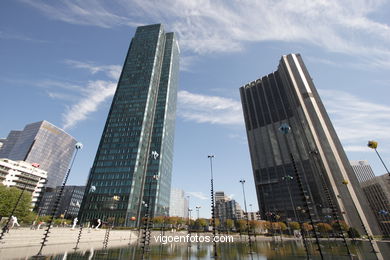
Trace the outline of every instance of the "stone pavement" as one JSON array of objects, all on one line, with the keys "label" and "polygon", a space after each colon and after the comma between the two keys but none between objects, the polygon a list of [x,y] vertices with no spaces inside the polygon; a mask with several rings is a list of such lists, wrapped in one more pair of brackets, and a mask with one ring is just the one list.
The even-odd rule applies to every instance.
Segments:
[{"label": "stone pavement", "polygon": [[[32,230],[28,228],[11,229],[10,232],[5,234],[0,244],[0,259],[25,259],[25,257],[35,255],[39,250],[45,229],[36,230]],[[79,231],[77,228],[73,230],[69,228],[51,228],[47,243],[43,250],[43,255],[49,255],[63,253],[71,250],[75,247]],[[81,237],[79,245],[78,244],[79,250],[88,250],[92,248],[96,249],[103,248],[103,243],[106,230],[102,229],[97,230],[84,228]],[[133,244],[137,241],[138,231],[120,230],[111,230],[109,237],[108,247],[119,246],[124,246],[128,244],[130,240]]]}]

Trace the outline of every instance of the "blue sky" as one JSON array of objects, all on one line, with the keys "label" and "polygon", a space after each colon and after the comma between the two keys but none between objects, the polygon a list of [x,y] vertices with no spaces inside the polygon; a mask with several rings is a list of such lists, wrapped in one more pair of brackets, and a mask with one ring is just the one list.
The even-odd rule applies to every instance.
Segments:
[{"label": "blue sky", "polygon": [[0,80],[1,98],[0,137],[5,137],[11,129],[22,129],[25,124],[45,119],[64,129],[85,145],[80,152],[69,179],[69,184],[84,184],[93,160],[124,59],[136,26],[163,22],[166,30],[177,32],[181,51],[180,90],[178,94],[178,104],[173,175],[173,186],[182,188],[191,195],[190,206],[201,205],[201,216],[209,216],[209,185],[210,169],[207,154],[214,154],[215,189],[224,191],[242,204],[243,198],[239,180],[244,178],[248,205],[253,203],[253,210],[258,209],[238,89],[243,85],[277,69],[281,55],[300,52],[319,91],[338,134],[351,160],[367,159],[378,176],[386,172],[374,152],[366,147],[367,140],[372,139],[379,141],[379,150],[386,163],[390,165],[390,19],[390,1],[372,0],[327,1],[323,0],[235,1],[177,0],[143,1],[64,1],[2,0],[0,4]]}]

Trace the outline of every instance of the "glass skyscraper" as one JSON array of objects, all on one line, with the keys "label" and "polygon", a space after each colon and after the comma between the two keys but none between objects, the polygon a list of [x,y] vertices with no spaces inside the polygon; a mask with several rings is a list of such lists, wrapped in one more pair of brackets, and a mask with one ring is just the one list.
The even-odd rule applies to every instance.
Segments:
[{"label": "glass skyscraper", "polygon": [[[104,129],[93,165],[91,169],[79,217],[83,221],[100,218],[104,221],[109,218],[114,219],[117,224],[129,226],[139,225],[139,221],[144,215],[145,209],[149,209],[150,216],[163,215],[169,208],[176,106],[179,66],[179,47],[174,33],[165,33],[161,24],[138,27],[130,45]],[[158,179],[153,179],[154,175],[158,175]]]},{"label": "glass skyscraper", "polygon": [[66,132],[52,124],[46,121],[41,121],[26,125],[22,131],[11,131],[5,140],[1,149],[0,150],[0,158],[7,158],[13,160],[20,160],[32,163],[36,163],[40,164],[40,169],[47,171],[47,182],[44,187],[54,188],[61,185],[70,163],[75,148],[76,140]]},{"label": "glass skyscraper", "polygon": [[[296,220],[300,218],[307,222],[308,214],[303,214],[301,210],[305,205],[304,201],[306,197],[314,222],[329,222],[337,220],[336,215],[350,226],[355,227],[361,234],[365,234],[365,229],[370,234],[380,234],[379,229],[354,173],[311,78],[299,54],[291,54],[282,57],[277,71],[241,87],[240,91],[254,176],[260,212],[263,217],[272,216],[278,216],[284,220]],[[292,129],[286,134],[279,130],[282,125],[288,125]],[[299,186],[297,171],[303,186]]]}]

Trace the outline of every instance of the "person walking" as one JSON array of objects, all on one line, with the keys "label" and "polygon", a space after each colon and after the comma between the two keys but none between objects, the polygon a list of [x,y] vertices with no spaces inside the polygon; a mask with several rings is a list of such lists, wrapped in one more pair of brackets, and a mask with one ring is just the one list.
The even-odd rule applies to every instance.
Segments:
[{"label": "person walking", "polygon": [[20,227],[20,224],[19,224],[16,216],[12,216],[11,219],[12,224],[11,228],[15,228],[14,227],[16,223],[17,227]]}]

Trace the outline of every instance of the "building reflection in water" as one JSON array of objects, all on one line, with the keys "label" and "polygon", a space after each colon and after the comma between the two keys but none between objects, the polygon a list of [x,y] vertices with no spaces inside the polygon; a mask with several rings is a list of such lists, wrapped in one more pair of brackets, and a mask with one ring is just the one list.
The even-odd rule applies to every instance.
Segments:
[{"label": "building reflection in water", "polygon": [[[256,241],[253,246],[253,255],[248,254],[248,246],[245,242],[225,243],[219,243],[219,259],[236,259],[245,260],[254,259],[258,260],[273,259],[304,259],[306,255],[304,247],[301,241]],[[199,260],[212,259],[213,251],[212,244],[203,244],[190,246],[184,243],[182,244],[152,245],[149,252],[144,259],[184,259]],[[45,258],[55,260],[59,259],[66,260],[76,260],[81,259],[85,260],[100,259],[112,260],[121,259],[127,259],[136,260],[141,259],[142,252],[140,248],[135,246],[112,248],[108,250],[92,248],[86,251],[72,251]],[[327,259],[350,259],[345,253],[345,249],[340,241],[322,241],[324,253]],[[371,259],[370,246],[368,242],[356,241],[351,241],[351,251],[355,258],[353,259]],[[313,241],[310,241],[309,246],[310,252],[314,259],[320,258]],[[390,243],[380,243],[381,248],[388,252],[390,251]]]}]

